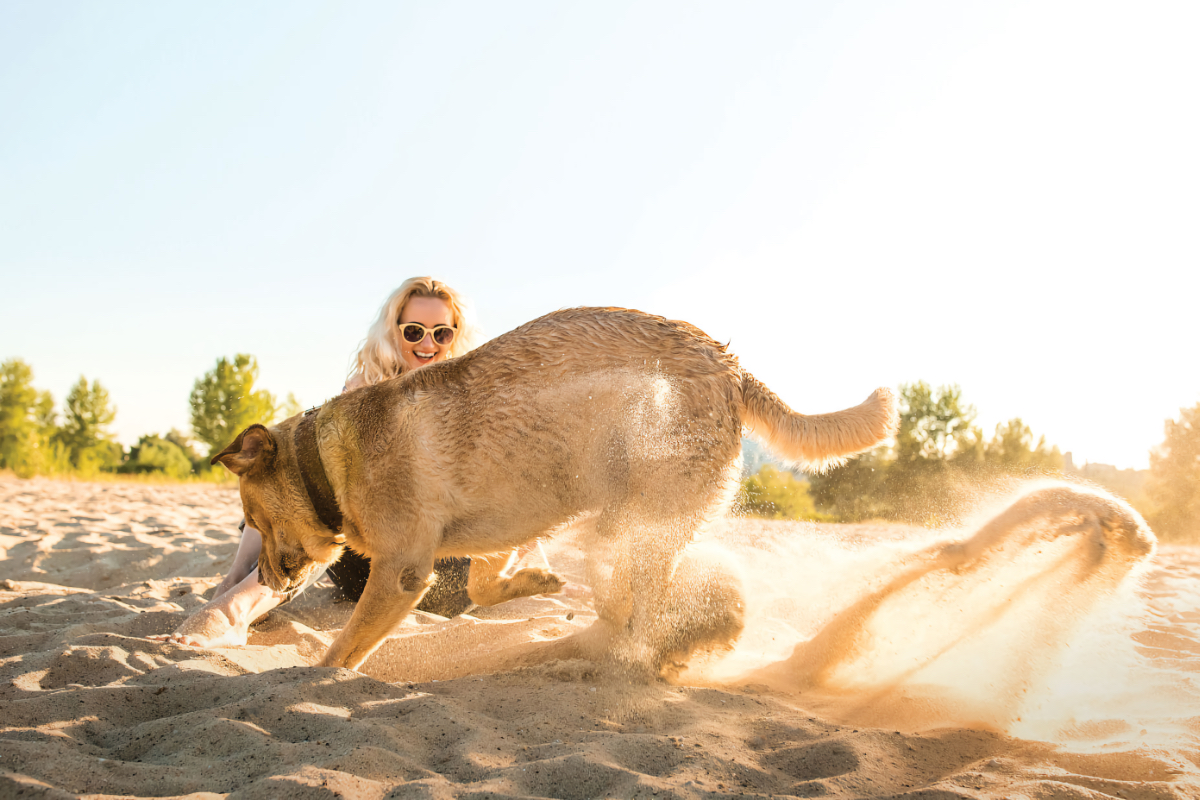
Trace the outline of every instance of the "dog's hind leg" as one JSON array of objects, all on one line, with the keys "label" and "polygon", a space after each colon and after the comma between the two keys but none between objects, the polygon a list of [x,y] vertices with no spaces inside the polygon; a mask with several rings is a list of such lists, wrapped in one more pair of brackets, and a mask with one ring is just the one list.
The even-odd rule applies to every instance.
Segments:
[{"label": "dog's hind leg", "polygon": [[468,581],[468,591],[471,601],[481,606],[492,606],[517,598],[543,594],[552,594],[560,592],[565,584],[558,576],[544,569],[536,568],[521,569],[510,577],[505,577],[503,573],[510,568],[517,556],[517,550],[506,553],[472,557]]},{"label": "dog's hind leg", "polygon": [[332,644],[321,665],[357,669],[378,647],[418,603],[432,582],[434,557],[432,552],[386,558],[378,556],[372,559],[371,571],[362,595],[348,623]]},{"label": "dog's hind leg", "polygon": [[587,579],[592,589],[597,615],[612,633],[610,657],[615,661],[636,669],[654,672],[661,659],[658,654],[663,637],[661,612],[664,607],[678,556],[690,537],[690,529],[659,518],[647,509],[626,501],[606,508],[597,520],[587,548]]},{"label": "dog's hind leg", "polygon": [[658,632],[656,639],[657,667],[663,675],[670,678],[678,674],[698,652],[717,652],[730,650],[742,632],[745,622],[745,604],[741,577],[725,552],[718,547],[693,546],[686,549],[677,563],[663,607],[657,610]]},{"label": "dog's hind leg", "polygon": [[597,522],[588,565],[589,578],[596,598],[596,612],[614,631],[612,657],[658,676],[666,668],[677,669],[698,650],[724,647],[733,643],[742,630],[744,609],[740,578],[716,559],[701,557],[688,547],[700,530],[722,512],[735,483],[728,478],[733,468],[707,473],[695,469],[690,487],[684,480],[639,480],[637,494],[604,510]]},{"label": "dog's hind leg", "polygon": [[587,582],[593,591],[593,600],[597,615],[616,632],[628,631],[632,623],[633,593],[633,581],[631,559],[633,520],[624,508],[611,508],[605,510],[595,522],[593,529],[586,534],[588,540],[585,565]]}]

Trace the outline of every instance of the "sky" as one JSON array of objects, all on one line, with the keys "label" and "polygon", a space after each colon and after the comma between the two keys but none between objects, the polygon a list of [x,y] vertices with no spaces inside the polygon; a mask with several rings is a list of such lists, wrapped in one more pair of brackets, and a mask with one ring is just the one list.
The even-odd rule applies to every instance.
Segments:
[{"label": "sky", "polygon": [[1015,416],[1075,459],[1143,469],[1167,419],[1200,401],[1197,335],[1200,244],[1200,5],[1193,2],[480,2],[30,3],[0,0],[0,359],[21,357],[59,402],[79,376],[102,380],[119,409],[113,430],[128,445],[144,434],[188,427],[190,387],[221,355],[255,354],[264,388],[311,406],[340,391],[350,360],[387,295],[410,275],[435,275],[469,296],[489,337],[560,307],[615,304],[692,322],[723,343],[798,412],[819,413],[858,404],[873,388],[915,381],[959,385],[986,432]]}]

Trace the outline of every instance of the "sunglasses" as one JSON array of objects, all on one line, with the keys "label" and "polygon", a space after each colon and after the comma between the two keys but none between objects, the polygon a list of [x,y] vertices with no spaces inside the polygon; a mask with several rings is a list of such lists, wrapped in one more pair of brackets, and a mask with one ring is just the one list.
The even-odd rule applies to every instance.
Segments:
[{"label": "sunglasses", "polygon": [[446,346],[452,343],[456,334],[456,329],[450,326],[440,325],[430,328],[416,322],[399,323],[402,337],[406,342],[414,344],[422,342],[428,333],[434,342],[441,346]]}]

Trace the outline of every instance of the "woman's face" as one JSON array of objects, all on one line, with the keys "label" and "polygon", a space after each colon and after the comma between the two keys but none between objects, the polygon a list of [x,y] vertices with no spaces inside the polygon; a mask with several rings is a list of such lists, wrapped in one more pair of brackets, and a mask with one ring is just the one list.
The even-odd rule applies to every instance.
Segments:
[{"label": "woman's face", "polygon": [[449,354],[449,345],[440,345],[433,341],[431,333],[427,332],[423,340],[416,343],[407,342],[402,335],[400,328],[405,323],[416,322],[431,330],[438,325],[453,326],[453,314],[448,304],[440,298],[422,297],[411,297],[401,311],[396,331],[402,357],[408,369],[416,369],[428,364],[444,360]]}]

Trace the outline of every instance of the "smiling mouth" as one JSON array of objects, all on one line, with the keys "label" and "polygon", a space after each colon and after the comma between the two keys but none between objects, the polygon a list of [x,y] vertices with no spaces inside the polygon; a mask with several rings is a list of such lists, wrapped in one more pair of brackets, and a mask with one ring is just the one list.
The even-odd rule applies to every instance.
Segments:
[{"label": "smiling mouth", "polygon": [[414,350],[413,355],[420,361],[431,361],[436,355],[436,351],[430,352],[425,352]]}]

